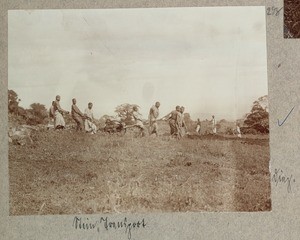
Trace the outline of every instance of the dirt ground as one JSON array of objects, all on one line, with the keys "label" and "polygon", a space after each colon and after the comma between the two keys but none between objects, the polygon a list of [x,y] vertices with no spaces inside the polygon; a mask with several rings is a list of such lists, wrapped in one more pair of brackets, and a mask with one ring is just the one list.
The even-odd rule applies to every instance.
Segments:
[{"label": "dirt ground", "polygon": [[9,151],[10,215],[78,214],[101,213],[135,212],[142,213],[149,212],[224,211],[271,211],[269,161],[269,141],[268,137],[245,136],[241,139],[227,136],[199,136],[195,135],[178,140],[170,138],[166,133],[156,138],[155,136],[141,138],[137,138],[126,133],[125,136],[109,135],[102,133],[91,135],[70,130],[56,131],[52,130],[36,131],[33,136],[34,143],[22,146],[10,144]]}]

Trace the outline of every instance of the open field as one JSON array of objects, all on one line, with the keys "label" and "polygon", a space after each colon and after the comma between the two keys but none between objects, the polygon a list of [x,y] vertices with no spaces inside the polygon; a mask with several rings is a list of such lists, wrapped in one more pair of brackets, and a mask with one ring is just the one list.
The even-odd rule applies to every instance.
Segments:
[{"label": "open field", "polygon": [[158,137],[133,138],[129,133],[122,137],[101,133],[91,135],[68,130],[61,131],[46,130],[34,132],[32,138],[34,143],[21,146],[9,144],[10,215],[63,214],[77,214],[123,212],[158,212],[189,211],[271,211],[269,163],[269,141],[268,136],[239,138],[213,135],[187,137],[178,141],[164,134]]}]

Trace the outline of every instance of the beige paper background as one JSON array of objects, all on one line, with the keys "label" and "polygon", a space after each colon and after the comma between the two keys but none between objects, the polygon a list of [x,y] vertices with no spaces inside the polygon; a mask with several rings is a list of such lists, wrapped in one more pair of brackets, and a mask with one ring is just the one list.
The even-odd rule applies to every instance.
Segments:
[{"label": "beige paper background", "polygon": [[[300,39],[283,39],[283,10],[278,16],[266,16],[267,30],[268,79],[269,87],[270,113],[270,131],[271,157],[270,170],[272,175],[276,167],[282,169],[286,175],[293,175],[296,181],[292,186],[292,193],[287,193],[286,185],[272,183],[272,211],[263,213],[209,213],[205,212],[193,213],[141,214],[125,214],[129,219],[136,220],[144,217],[148,226],[143,230],[133,230],[131,239],[248,239],[300,239],[300,190],[299,186],[300,180],[300,105],[299,97],[300,91]],[[1,14],[0,56],[1,60],[0,71],[0,119],[1,123],[0,128],[1,137],[0,152],[0,239],[94,239],[128,239],[122,230],[108,232],[103,230],[99,233],[92,231],[86,232],[72,229],[73,216],[9,216],[8,160],[7,117],[7,9],[54,9],[67,8],[71,9],[86,8],[180,7],[221,6],[252,6],[256,5],[270,7],[274,6],[279,8],[283,7],[283,1],[264,1],[254,0],[242,1],[218,0],[194,1],[182,0],[154,1],[122,0],[74,1],[68,0],[64,1],[50,0],[39,1],[35,0],[29,1],[0,0]],[[110,220],[121,221],[125,215],[106,215],[83,215],[95,220],[100,216],[109,216]],[[283,120],[294,105],[294,110],[284,125],[278,128],[277,119]]]}]

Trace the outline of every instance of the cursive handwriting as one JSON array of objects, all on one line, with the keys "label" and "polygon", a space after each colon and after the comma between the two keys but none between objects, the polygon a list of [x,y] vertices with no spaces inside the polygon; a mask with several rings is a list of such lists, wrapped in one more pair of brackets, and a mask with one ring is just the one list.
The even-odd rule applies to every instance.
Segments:
[{"label": "cursive handwriting", "polygon": [[278,126],[282,126],[288,118],[293,111],[295,107],[295,105],[290,111],[287,116],[286,116],[282,122],[281,123],[279,119],[277,119],[278,123]]},{"label": "cursive handwriting", "polygon": [[108,217],[103,218],[103,216],[96,220],[93,220],[88,218],[80,217],[75,216],[73,220],[73,225],[72,223],[73,228],[80,230],[96,230],[99,234],[101,226],[105,228],[104,229],[108,231],[111,230],[124,229],[125,233],[125,235],[126,233],[129,240],[130,240],[132,236],[132,230],[135,229],[145,228],[146,226],[145,220],[143,219],[139,221],[128,221],[126,217],[121,221],[109,221]]},{"label": "cursive handwriting", "polygon": [[292,192],[292,184],[296,182],[295,177],[294,179],[293,175],[288,175],[288,176],[284,174],[283,170],[279,169],[275,169],[275,170],[272,176],[272,181],[275,182],[275,186],[279,185],[277,184],[282,184],[282,185],[286,184],[288,194]]}]

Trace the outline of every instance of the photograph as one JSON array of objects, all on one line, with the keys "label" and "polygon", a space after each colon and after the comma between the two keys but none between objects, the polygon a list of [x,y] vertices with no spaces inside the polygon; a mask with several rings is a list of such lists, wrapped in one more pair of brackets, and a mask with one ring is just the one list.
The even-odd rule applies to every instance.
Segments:
[{"label": "photograph", "polygon": [[282,9],[273,7],[269,9],[269,14],[272,14],[279,15],[279,12],[284,8],[284,38],[300,38],[300,14],[299,10],[300,6],[300,1],[286,0],[284,0],[284,7],[281,8]]},{"label": "photograph", "polygon": [[217,6],[211,7],[80,9],[8,10],[8,133],[9,216],[90,214],[200,212],[268,212],[272,210],[270,165],[268,81],[267,68],[266,16],[265,6]]}]

